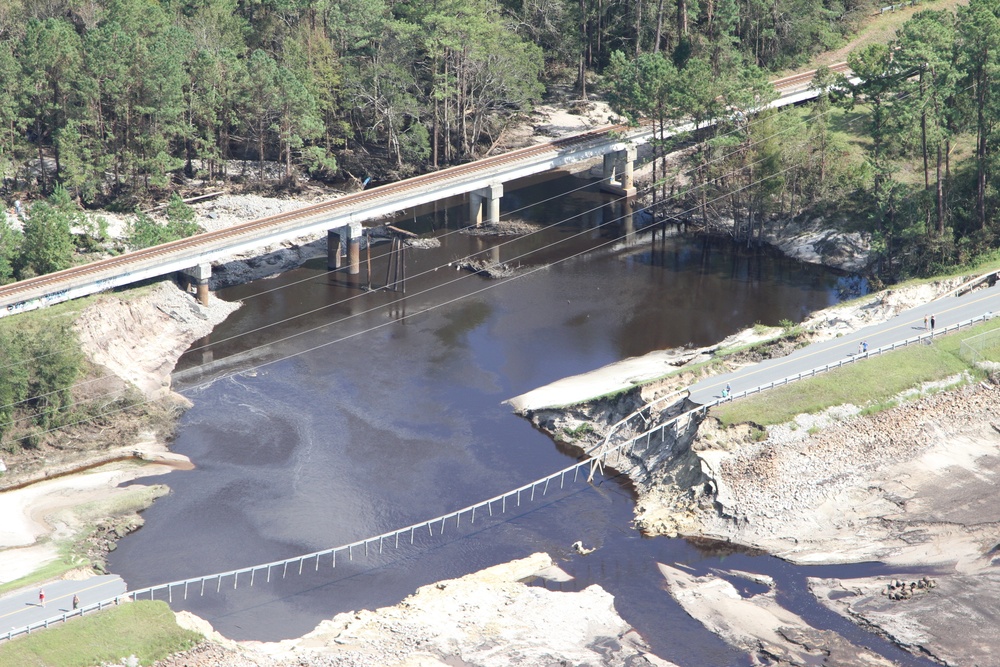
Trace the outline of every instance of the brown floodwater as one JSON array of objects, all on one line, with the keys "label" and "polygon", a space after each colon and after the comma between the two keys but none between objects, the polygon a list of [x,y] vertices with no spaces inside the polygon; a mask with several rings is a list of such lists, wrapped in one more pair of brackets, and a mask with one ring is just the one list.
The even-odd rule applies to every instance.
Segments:
[{"label": "brown floodwater", "polygon": [[[120,541],[109,566],[133,588],[252,565],[353,542],[449,512],[537,479],[573,462],[550,439],[504,405],[502,401],[556,380],[654,349],[714,343],[746,326],[799,320],[864,284],[849,276],[711,239],[673,236],[657,247],[624,243],[621,207],[584,180],[566,175],[507,187],[502,212],[547,228],[520,238],[475,237],[457,232],[465,210],[461,202],[432,211],[407,212],[396,224],[441,242],[438,248],[406,251],[406,292],[367,291],[364,268],[357,285],[318,259],[278,277],[222,290],[219,297],[246,303],[213,333],[211,347],[193,350],[180,362],[177,387],[195,403],[182,418],[172,450],[190,457],[197,467],[160,478],[173,491],[145,512],[145,527]],[[674,539],[644,539],[631,526],[634,497],[627,482],[599,476],[592,484],[578,483],[439,536],[418,535],[413,544],[279,577],[268,583],[173,599],[174,609],[191,609],[233,639],[275,640],[300,635],[339,612],[394,604],[422,585],[540,551],[549,552],[576,580],[547,586],[571,590],[597,582],[615,595],[617,609],[663,657],[684,666],[745,665],[746,659],[688,617],[665,591],[655,563],[681,563],[701,573],[719,567],[771,573],[786,584],[797,611],[901,661],[905,655],[812,603],[802,582],[808,573],[849,571],[795,568],[768,556],[715,549]],[[449,263],[500,244],[499,257],[522,272],[516,280],[494,281],[453,268]],[[386,281],[388,243],[372,247],[374,288]],[[582,558],[570,546],[578,540],[598,550]],[[637,213],[634,229],[647,222]]]}]

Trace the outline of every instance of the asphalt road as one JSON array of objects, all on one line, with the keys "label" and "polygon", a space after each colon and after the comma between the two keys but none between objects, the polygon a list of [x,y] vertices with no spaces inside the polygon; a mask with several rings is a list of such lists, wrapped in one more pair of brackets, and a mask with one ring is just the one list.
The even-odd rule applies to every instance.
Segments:
[{"label": "asphalt road", "polygon": [[734,394],[832,363],[857,356],[860,342],[867,341],[869,351],[925,333],[924,316],[934,315],[937,333],[948,326],[988,313],[1000,313],[1000,282],[997,286],[976,290],[960,297],[946,296],[929,303],[902,312],[887,322],[870,326],[851,334],[810,345],[784,357],[764,361],[727,374],[710,377],[691,387],[691,400],[702,405],[721,396],[723,388],[729,383]]},{"label": "asphalt road", "polygon": [[39,588],[34,588],[26,592],[16,593],[0,599],[0,634],[5,636],[8,631],[46,620],[60,617],[65,613],[72,611],[72,599],[74,595],[79,595],[81,608],[125,593],[126,589],[124,581],[118,575],[102,575],[82,580],[62,580],[48,583],[41,587],[45,592],[45,607],[39,604]]}]

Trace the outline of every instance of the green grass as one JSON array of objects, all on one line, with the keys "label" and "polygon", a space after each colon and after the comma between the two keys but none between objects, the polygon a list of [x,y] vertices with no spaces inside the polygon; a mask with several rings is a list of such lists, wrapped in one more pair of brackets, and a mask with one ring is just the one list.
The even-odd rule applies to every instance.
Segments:
[{"label": "green grass", "polygon": [[105,663],[120,664],[121,659],[135,654],[142,665],[150,665],[172,653],[190,648],[201,640],[201,634],[179,628],[166,602],[157,601],[143,601],[125,604],[53,627],[0,645],[0,664],[21,667],[88,667]]},{"label": "green grass", "polygon": [[854,404],[874,412],[892,407],[892,397],[926,382],[944,379],[973,369],[957,355],[962,338],[984,332],[985,326],[1000,327],[1000,321],[993,321],[966,331],[942,337],[932,345],[917,345],[856,363],[804,380],[714,408],[711,413],[727,426],[750,421],[761,426],[790,422],[797,414],[814,414],[834,405]]},{"label": "green grass", "polygon": [[563,428],[564,435],[571,440],[575,440],[581,437],[594,432],[593,426],[588,422],[583,422],[573,429],[567,428]]}]

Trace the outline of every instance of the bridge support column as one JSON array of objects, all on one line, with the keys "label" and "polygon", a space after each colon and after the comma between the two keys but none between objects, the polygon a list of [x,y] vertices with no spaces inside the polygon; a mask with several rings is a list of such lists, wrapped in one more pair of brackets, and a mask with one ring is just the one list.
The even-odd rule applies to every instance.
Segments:
[{"label": "bridge support column", "polygon": [[635,241],[635,233],[633,211],[634,198],[628,197],[622,204],[622,233],[625,239],[625,245],[634,245]]},{"label": "bridge support column", "polygon": [[209,296],[209,280],[212,274],[211,264],[205,262],[185,271],[194,281],[196,285],[196,294],[198,302],[204,306],[208,306]]},{"label": "bridge support column", "polygon": [[360,243],[363,230],[361,223],[351,223],[344,226],[329,230],[327,234],[328,255],[327,264],[328,270],[336,270],[341,268],[346,254],[348,274],[353,275],[360,273]]},{"label": "bridge support column", "polygon": [[617,151],[603,155],[603,163],[602,176],[603,182],[602,186],[608,184],[615,182],[615,177],[617,165],[618,153]]},{"label": "bridge support column", "polygon": [[487,223],[495,225],[499,223],[500,211],[500,199],[503,195],[503,183],[489,185],[485,188],[475,191],[469,193],[470,209],[470,222],[478,227],[482,225],[483,219],[483,201],[486,200],[487,218]]},{"label": "bridge support column", "polygon": [[629,197],[635,196],[636,190],[634,183],[634,162],[638,153],[635,146],[631,145],[622,150],[604,155],[603,181],[601,185],[602,190]]},{"label": "bridge support column", "polygon": [[327,261],[327,269],[332,271],[341,268],[341,260],[342,244],[340,232],[342,228],[328,230],[327,235],[328,256]]},{"label": "bridge support column", "polygon": [[348,273],[351,275],[356,275],[360,273],[360,245],[362,233],[362,227],[361,223],[351,223],[343,229],[347,230],[348,246]]}]

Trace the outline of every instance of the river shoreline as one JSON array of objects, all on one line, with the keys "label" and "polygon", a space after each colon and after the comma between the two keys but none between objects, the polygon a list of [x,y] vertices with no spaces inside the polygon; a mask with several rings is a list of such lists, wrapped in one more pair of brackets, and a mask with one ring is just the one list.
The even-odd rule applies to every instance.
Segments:
[{"label": "river shoreline", "polygon": [[[992,548],[1000,537],[992,477],[1000,466],[1000,391],[993,382],[973,383],[956,378],[919,387],[901,399],[899,406],[864,417],[859,406],[836,406],[819,415],[802,415],[790,424],[768,427],[762,438],[745,425],[724,429],[710,416],[672,444],[670,453],[643,455],[645,461],[617,466],[633,480],[637,491],[636,523],[646,534],[705,538],[769,553],[801,565],[881,562],[897,570],[894,576],[808,580],[811,592],[821,604],[919,656],[930,656],[945,665],[996,664],[997,641],[989,623],[974,621],[993,615],[998,592]],[[894,664],[815,627],[775,605],[775,584],[764,580],[765,592],[753,596],[739,595],[723,573],[697,577],[665,565],[661,567],[669,592],[695,618],[734,646],[773,664],[798,665],[825,654],[838,665]],[[535,424],[583,451],[601,441],[610,423],[652,395],[620,398],[610,409],[606,398],[562,408],[539,401],[551,387],[512,400]],[[841,334],[890,317],[899,310],[925,301],[927,289],[944,295],[962,283],[954,280],[928,286],[888,291],[814,314],[804,325],[818,338]],[[597,395],[601,385],[594,380],[602,374],[616,387],[614,367],[559,382],[566,387],[577,383]],[[659,392],[673,391],[693,377],[680,372],[676,383],[659,382]],[[580,432],[582,423],[588,425],[585,439],[568,439],[562,434]]]},{"label": "river shoreline", "polygon": [[[248,267],[255,270],[240,275],[238,280],[247,280],[287,270],[323,252],[323,242],[313,243],[303,240],[302,244],[291,244],[285,249],[276,249],[275,260],[256,258],[244,262]],[[645,367],[646,378],[659,375],[680,363],[707,358],[718,348],[752,342],[775,331],[760,332],[751,330],[737,335],[718,345],[695,350],[686,350],[662,354],[658,365],[650,363],[651,359],[640,359],[637,365]],[[814,317],[826,319],[825,335],[835,335],[839,327],[854,326],[850,322],[856,320],[856,326],[863,326],[882,313],[891,310],[895,298],[891,292],[859,305],[856,313],[849,317],[841,313],[830,315],[821,314]],[[121,350],[105,349],[104,354],[109,364],[119,361],[117,372],[128,381],[141,387],[150,395],[168,395],[169,383],[158,370],[143,377],[135,377],[136,356],[122,356]],[[94,340],[106,337],[109,330],[128,331],[130,336],[142,338],[143,332],[155,329],[155,325],[124,326],[114,323],[110,317],[104,330],[95,331]],[[566,394],[564,389],[556,389],[554,404],[561,405],[576,402],[577,396]],[[631,387],[641,380],[631,369],[622,381]],[[526,619],[504,618],[508,624],[526,623]],[[154,306],[154,310],[170,315],[171,308]],[[619,385],[609,391],[616,392],[622,390]],[[653,664],[667,664],[653,662],[652,655],[646,659]],[[354,664],[342,661],[328,664]],[[157,360],[157,353],[149,357]],[[933,293],[933,287],[924,292]],[[188,340],[181,349],[190,345]],[[748,364],[753,359],[745,359]],[[235,273],[228,270],[224,273]]]}]

